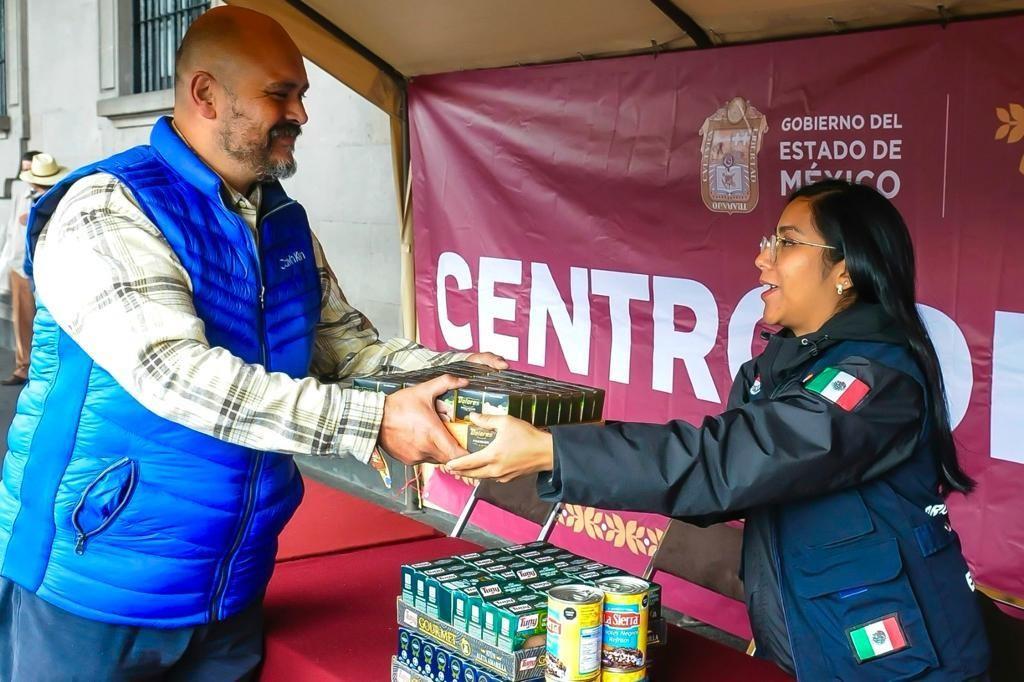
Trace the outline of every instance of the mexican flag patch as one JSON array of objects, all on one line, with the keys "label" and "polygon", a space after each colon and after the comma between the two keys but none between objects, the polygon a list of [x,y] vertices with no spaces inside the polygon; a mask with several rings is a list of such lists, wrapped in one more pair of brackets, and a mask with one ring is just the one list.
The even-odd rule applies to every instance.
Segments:
[{"label": "mexican flag patch", "polygon": [[852,411],[871,390],[867,384],[848,373],[833,367],[828,367],[815,376],[808,377],[805,381],[805,388],[809,391],[817,394],[847,411]]},{"label": "mexican flag patch", "polygon": [[890,653],[899,651],[908,647],[897,617],[893,614],[875,622],[848,631],[848,635],[858,662],[862,663]]}]

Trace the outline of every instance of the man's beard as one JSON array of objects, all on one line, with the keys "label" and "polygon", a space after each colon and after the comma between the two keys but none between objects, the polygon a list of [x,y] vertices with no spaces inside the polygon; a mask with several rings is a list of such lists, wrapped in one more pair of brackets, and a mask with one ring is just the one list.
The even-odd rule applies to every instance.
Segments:
[{"label": "man's beard", "polygon": [[235,102],[231,103],[231,116],[220,129],[221,148],[232,158],[246,165],[255,175],[259,182],[291,178],[297,170],[297,163],[293,157],[282,160],[276,160],[271,157],[271,151],[274,140],[283,135],[297,137],[302,134],[301,126],[293,123],[281,123],[271,128],[265,140],[251,134],[257,127],[250,118],[236,108]]}]

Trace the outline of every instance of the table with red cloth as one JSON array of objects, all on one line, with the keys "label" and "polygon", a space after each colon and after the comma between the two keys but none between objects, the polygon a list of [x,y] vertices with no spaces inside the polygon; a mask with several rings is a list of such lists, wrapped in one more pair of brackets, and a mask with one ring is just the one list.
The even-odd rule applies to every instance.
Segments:
[{"label": "table with red cloth", "polygon": [[[390,680],[390,660],[397,650],[396,598],[401,592],[400,566],[479,550],[479,546],[464,540],[444,537],[431,527],[357,497],[308,480],[306,498],[282,536],[278,562],[265,599],[266,649],[261,679],[267,682],[310,682],[329,681],[374,682]],[[774,666],[680,628],[670,626],[668,644],[653,651],[651,680],[698,680],[702,682],[757,682],[792,681]]]}]

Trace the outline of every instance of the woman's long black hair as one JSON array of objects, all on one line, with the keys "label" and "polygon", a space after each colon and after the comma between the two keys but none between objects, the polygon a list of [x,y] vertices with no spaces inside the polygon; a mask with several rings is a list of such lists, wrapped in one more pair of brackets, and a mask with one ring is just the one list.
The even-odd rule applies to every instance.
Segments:
[{"label": "woman's long black hair", "polygon": [[953,491],[970,492],[976,483],[960,467],[951,428],[944,384],[936,351],[916,307],[916,272],[913,246],[905,221],[892,203],[873,188],[840,180],[827,180],[802,187],[790,196],[790,201],[800,198],[809,200],[815,224],[827,243],[836,250],[821,250],[832,264],[844,259],[858,301],[880,304],[906,335],[910,349],[927,382],[930,418],[940,473],[940,490],[945,495]]}]

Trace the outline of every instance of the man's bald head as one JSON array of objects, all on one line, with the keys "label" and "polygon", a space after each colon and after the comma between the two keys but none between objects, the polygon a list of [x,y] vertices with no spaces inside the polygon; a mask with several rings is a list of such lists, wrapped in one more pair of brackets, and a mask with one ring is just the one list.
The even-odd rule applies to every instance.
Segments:
[{"label": "man's bald head", "polygon": [[197,71],[208,72],[230,88],[240,72],[273,64],[302,62],[301,53],[282,26],[272,18],[255,11],[235,6],[222,6],[207,11],[194,21],[185,35],[177,52],[175,67],[176,91],[181,91]]},{"label": "man's bald head", "polygon": [[303,101],[308,82],[301,53],[281,25],[269,17],[254,11],[233,6],[223,6],[208,11],[193,22],[182,42],[177,55],[174,118],[177,128],[201,158],[237,189],[241,190],[257,181],[289,177],[295,170],[294,143],[307,119]]}]

